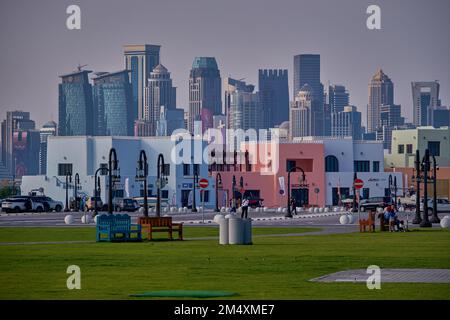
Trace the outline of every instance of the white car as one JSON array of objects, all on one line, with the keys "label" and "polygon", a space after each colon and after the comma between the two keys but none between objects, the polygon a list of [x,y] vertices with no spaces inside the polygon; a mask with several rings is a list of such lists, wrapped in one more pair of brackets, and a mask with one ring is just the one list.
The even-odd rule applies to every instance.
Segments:
[{"label": "white car", "polygon": [[2,211],[8,213],[13,212],[17,213],[22,212],[44,212],[44,206],[42,203],[34,201],[29,197],[15,197],[13,198],[9,198],[4,200],[1,205],[2,207]]},{"label": "white car", "polygon": [[[446,213],[450,212],[450,201],[447,199],[442,198],[438,198],[437,201],[437,212],[441,212]],[[428,213],[431,214],[433,209],[433,199],[431,198],[432,199],[428,199]],[[424,205],[423,201],[424,203],[423,199],[421,199],[420,210],[423,210]]]}]

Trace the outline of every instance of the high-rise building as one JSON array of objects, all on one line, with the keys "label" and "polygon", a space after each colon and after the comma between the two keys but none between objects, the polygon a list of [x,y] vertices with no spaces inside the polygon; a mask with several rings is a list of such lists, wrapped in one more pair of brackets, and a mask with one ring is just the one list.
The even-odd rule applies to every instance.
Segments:
[{"label": "high-rise building", "polygon": [[340,137],[351,136],[355,140],[361,140],[363,131],[361,125],[361,113],[356,110],[358,109],[354,106],[344,106],[343,111],[331,113],[332,121],[331,119],[332,124],[331,135],[336,137]]},{"label": "high-rise building", "polygon": [[432,107],[428,107],[427,124],[427,126],[433,126],[434,128],[438,128],[446,126],[450,126],[450,111],[449,107],[443,106],[430,106]]},{"label": "high-rise building", "polygon": [[160,62],[160,45],[155,45],[146,44],[142,45],[124,45],[125,69],[131,71],[131,78],[133,102],[133,115],[134,119],[144,119],[144,111],[145,89],[147,85],[147,81],[152,71]]},{"label": "high-rise building", "polygon": [[176,108],[176,88],[172,86],[172,80],[168,71],[162,64],[158,64],[150,74],[148,81],[148,85],[145,89],[144,118],[146,120],[150,122],[155,130],[152,135],[155,135],[156,127],[156,122],[160,119],[161,109],[164,106],[166,110],[171,110]]},{"label": "high-rise building", "polygon": [[[30,113],[21,111],[6,111],[6,118],[2,123],[1,128],[2,138],[1,136],[2,146],[2,161],[6,171],[12,176],[18,176],[15,174],[24,171],[22,170],[16,173],[17,167],[26,168],[25,165],[20,165],[21,159],[26,158],[25,154],[20,152],[21,149],[26,151],[30,150],[30,146],[26,143],[33,141],[28,138],[28,132],[35,129],[35,122],[30,119]],[[18,162],[18,157],[20,158]]]},{"label": "high-rise building", "polygon": [[344,107],[348,106],[349,104],[349,94],[345,87],[346,86],[334,84],[333,85],[329,85],[328,88],[326,96],[326,103],[329,104],[331,113],[336,112],[340,112],[344,111]]},{"label": "high-rise building", "polygon": [[439,93],[440,85],[438,81],[432,81],[428,82],[411,82],[413,105],[413,123],[417,126],[425,126],[430,124],[427,118],[427,108],[435,106],[440,106]]},{"label": "high-rise building", "polygon": [[50,121],[45,124],[42,127],[39,131],[40,137],[39,160],[39,174],[41,175],[45,175],[46,173],[47,161],[47,153],[48,137],[51,136],[56,136],[57,132],[57,125],[54,121]]},{"label": "high-rise building", "polygon": [[222,113],[221,84],[220,72],[217,65],[216,59],[213,57],[196,57],[193,62],[191,72],[190,70],[189,91],[189,110],[188,129],[191,133],[194,132],[194,121],[201,121],[202,129],[203,133],[207,129],[213,127],[213,116],[218,115]]},{"label": "high-rise building", "polygon": [[394,105],[394,87],[393,83],[389,77],[380,69],[376,73],[372,78],[369,84],[369,102],[367,108],[367,132],[375,132],[381,124],[380,112],[380,105]]},{"label": "high-rise building", "polygon": [[313,90],[307,83],[298,92],[290,108],[290,120],[289,124],[290,132],[290,139],[297,137],[309,136],[314,135],[313,124],[314,124],[312,111],[314,102],[313,97]]},{"label": "high-rise building", "polygon": [[156,136],[169,136],[177,129],[184,129],[184,109],[177,108],[173,108],[169,109],[163,105],[160,108],[160,116],[156,123]]},{"label": "high-rise building", "polygon": [[281,69],[260,69],[258,73],[258,87],[264,115],[264,121],[261,127],[268,128],[272,128],[284,122],[289,120],[289,99],[288,76],[288,71]]},{"label": "high-rise building", "polygon": [[311,89],[311,97],[313,102],[311,108],[311,115],[312,121],[311,125],[312,135],[319,136],[323,136],[324,134],[325,117],[324,102],[324,87],[320,80],[320,54],[302,54],[294,56],[294,99],[302,88],[307,84]]},{"label": "high-rise building", "polygon": [[145,137],[152,136],[152,133],[154,129],[153,124],[152,125],[149,121],[143,120],[135,120],[134,123],[134,136],[139,137]]},{"label": "high-rise building", "polygon": [[80,68],[78,71],[60,76],[62,81],[59,85],[59,136],[93,135],[93,109],[92,88],[87,75],[93,71],[82,70]]},{"label": "high-rise building", "polygon": [[93,80],[93,94],[94,110],[93,115],[94,127],[93,134],[99,136],[107,136],[111,135],[118,136],[132,136],[134,121],[132,107],[132,90],[129,78],[129,70],[127,70],[110,73],[96,73],[96,77]]},{"label": "high-rise building", "polygon": [[401,106],[392,104],[393,105],[380,105],[380,124],[377,128],[376,133],[376,140],[383,141],[384,149],[391,150],[391,144],[392,130],[396,129],[405,124],[404,117],[401,116]]}]

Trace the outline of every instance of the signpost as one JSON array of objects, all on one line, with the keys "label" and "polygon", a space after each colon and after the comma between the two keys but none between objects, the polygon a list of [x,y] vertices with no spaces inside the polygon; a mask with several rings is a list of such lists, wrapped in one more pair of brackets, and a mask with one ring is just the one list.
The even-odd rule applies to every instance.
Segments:
[{"label": "signpost", "polygon": [[207,179],[203,178],[199,180],[199,184],[198,182],[200,188],[204,189],[208,187],[209,183]]},{"label": "signpost", "polygon": [[209,185],[209,183],[207,179],[203,178],[199,180],[198,184],[201,189],[200,192],[201,192],[202,208],[202,222],[204,225],[204,189],[206,189]]},{"label": "signpost", "polygon": [[358,191],[358,194],[356,194],[356,191],[354,197],[356,197],[358,202],[358,220],[360,220],[360,190],[364,185],[364,181],[358,178],[354,180],[354,189]]}]

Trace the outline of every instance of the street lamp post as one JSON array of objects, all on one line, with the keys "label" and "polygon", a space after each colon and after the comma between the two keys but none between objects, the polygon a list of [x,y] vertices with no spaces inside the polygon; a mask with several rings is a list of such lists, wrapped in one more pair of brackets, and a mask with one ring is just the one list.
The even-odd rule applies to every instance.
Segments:
[{"label": "street lamp post", "polygon": [[198,181],[198,176],[197,167],[194,162],[193,165],[193,188],[192,193],[193,191],[192,197],[193,195],[192,201],[192,205],[191,212],[198,212],[196,205],[196,184]]},{"label": "street lamp post", "polygon": [[144,150],[141,150],[139,157],[138,164],[138,166],[136,170],[136,181],[143,181],[144,195],[144,216],[148,218],[148,190],[147,186],[148,168],[147,156]]},{"label": "street lamp post", "polygon": [[113,194],[112,190],[113,186],[113,181],[115,182],[119,180],[120,180],[120,170],[118,169],[118,165],[117,154],[115,148],[111,148],[109,154],[109,160],[108,164],[109,170],[109,187],[108,208],[108,212],[109,214],[113,214]]},{"label": "street lamp post", "polygon": [[216,205],[215,212],[220,212],[219,205],[218,196],[219,184],[222,185],[222,178],[220,173],[217,173],[216,176],[215,187],[215,192],[216,202],[215,200]]},{"label": "street lamp post", "polygon": [[232,180],[232,209],[234,209],[234,212],[236,212],[236,204],[235,193],[236,183],[236,179],[235,175],[233,175]]},{"label": "street lamp post", "polygon": [[432,216],[430,220],[431,223],[438,223],[441,221],[440,220],[437,214],[437,167],[436,159],[434,155],[432,155],[433,165],[433,175],[432,179],[433,183],[433,209]]},{"label": "street lamp post", "polygon": [[428,184],[428,175],[430,167],[430,156],[429,151],[430,150],[426,149],[423,163],[424,163],[423,177],[424,187],[424,203],[423,210],[424,208],[423,218],[420,224],[420,227],[432,227],[432,225],[429,220],[428,217],[428,192],[427,188]]},{"label": "street lamp post", "polygon": [[66,195],[65,202],[65,210],[63,211],[67,212],[70,211],[69,207],[68,192],[69,179],[71,183],[71,172],[66,172],[65,179],[66,177],[65,186],[65,191]]},{"label": "street lamp post", "polygon": [[355,182],[357,178],[357,174],[355,171],[354,173],[352,187],[353,193],[352,208],[352,212],[356,212],[357,211],[356,198],[356,193]]},{"label": "street lamp post", "polygon": [[97,205],[97,197],[100,196],[100,177],[97,178],[98,172],[102,170],[102,174],[105,174],[109,172],[109,169],[105,167],[100,167],[95,171],[94,180],[95,185],[94,188],[94,216],[98,214]]},{"label": "street lamp post", "polygon": [[75,185],[74,188],[74,192],[75,204],[78,209],[79,207],[79,203],[77,202],[78,192],[77,192],[79,184],[80,184],[80,180],[79,175],[77,172],[75,175],[74,181]]},{"label": "street lamp post", "polygon": [[162,182],[163,178],[162,178],[164,166],[164,158],[163,154],[160,153],[158,156],[157,165],[157,199],[156,216],[160,218],[161,212],[161,192]]},{"label": "street lamp post", "polygon": [[297,169],[301,171],[302,173],[302,182],[303,184],[306,180],[305,173],[303,169],[299,167],[295,167],[295,166],[288,170],[288,183],[287,181],[288,187],[287,206],[287,212],[285,216],[285,217],[290,218],[292,218],[291,209],[290,198],[291,200],[290,178],[291,172],[296,171]]},{"label": "street lamp post", "polygon": [[422,220],[421,218],[420,209],[420,184],[421,180],[420,175],[421,177],[420,162],[420,155],[419,150],[416,150],[415,161],[415,167],[416,177],[412,176],[412,179],[415,180],[416,184],[416,206],[415,217],[413,220],[413,224],[420,224]]}]

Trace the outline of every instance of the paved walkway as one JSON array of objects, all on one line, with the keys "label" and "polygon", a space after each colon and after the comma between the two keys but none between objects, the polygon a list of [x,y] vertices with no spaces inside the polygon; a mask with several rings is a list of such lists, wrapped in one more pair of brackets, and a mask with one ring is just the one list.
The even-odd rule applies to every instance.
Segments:
[{"label": "paved walkway", "polygon": [[[381,269],[381,283],[435,283],[450,283],[450,269]],[[365,269],[354,269],[352,270],[347,270],[334,273],[310,280],[310,281],[325,282],[366,282],[368,278],[372,274],[368,274]]]}]

